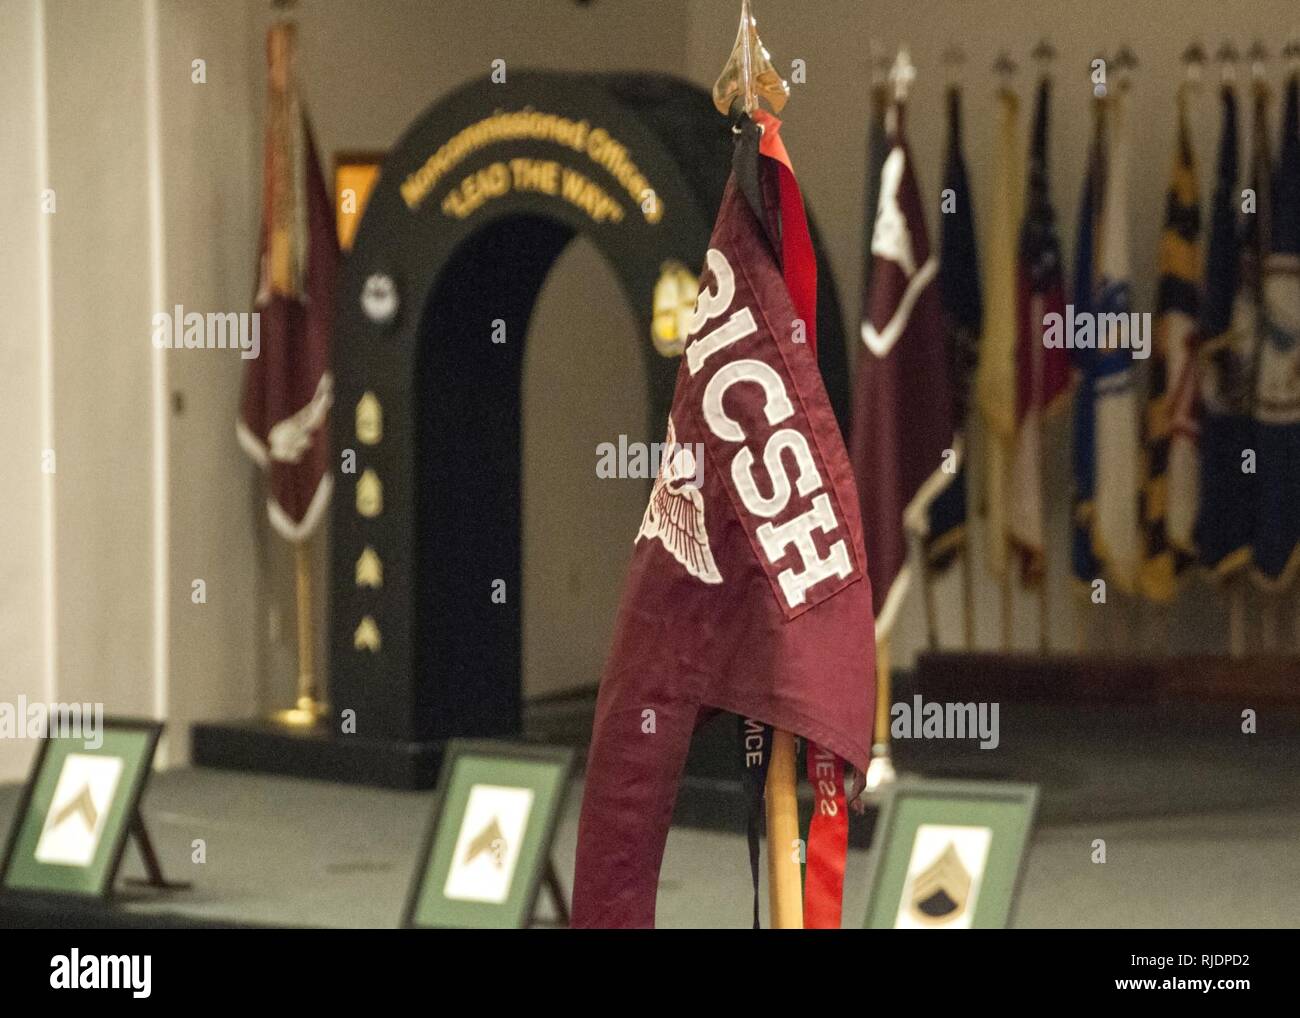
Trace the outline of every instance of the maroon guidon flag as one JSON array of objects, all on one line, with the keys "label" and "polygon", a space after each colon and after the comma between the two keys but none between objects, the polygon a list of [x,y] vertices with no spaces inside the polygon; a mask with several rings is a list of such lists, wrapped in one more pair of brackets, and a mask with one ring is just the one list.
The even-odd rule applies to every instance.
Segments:
[{"label": "maroon guidon flag", "polygon": [[308,538],[319,522],[332,491],[327,426],[333,395],[330,368],[330,343],[338,252],[334,216],[294,77],[294,26],[281,22],[268,30],[268,78],[259,277],[254,309],[260,319],[260,354],[248,362],[236,433],[243,448],[267,473],[269,488],[267,504],[271,525],[288,541]]},{"label": "maroon guidon flag", "polygon": [[908,532],[924,537],[928,529],[927,506],[956,477],[961,449],[954,433],[954,410],[944,320],[936,280],[939,264],[930,247],[910,150],[903,135],[903,104],[896,102],[890,112],[889,151],[884,163],[870,249],[870,287],[864,298],[855,382],[850,449],[863,516],[871,584],[875,599],[877,639],[887,636],[908,587]]},{"label": "maroon guidon flag", "polygon": [[[765,132],[757,161],[759,186],[747,191],[732,172],[712,235],[667,426],[668,445],[639,530],[598,699],[579,830],[573,901],[573,925],[580,927],[653,927],[660,866],[679,780],[694,728],[720,710],[809,739],[809,770],[816,773],[821,814],[839,813],[810,832],[808,886],[814,916],[838,923],[845,820],[839,758],[865,771],[869,758],[874,666],[871,595],[852,471],[815,357],[815,274],[802,211],[775,118],[756,112]],[[751,208],[756,195],[766,208],[763,223]],[[819,852],[810,841],[835,840],[833,848]]]}]

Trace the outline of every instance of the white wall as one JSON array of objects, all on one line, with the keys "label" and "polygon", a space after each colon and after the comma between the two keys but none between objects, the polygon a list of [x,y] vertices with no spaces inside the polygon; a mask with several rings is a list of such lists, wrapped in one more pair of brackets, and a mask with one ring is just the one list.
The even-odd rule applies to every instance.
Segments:
[{"label": "white wall", "polygon": [[[0,138],[0,175],[9,197],[6,235],[0,249],[0,493],[0,644],[4,655],[0,670],[0,702],[15,704],[19,695],[47,700],[53,693],[51,574],[45,550],[52,535],[45,510],[53,479],[41,471],[42,453],[49,444],[45,372],[49,351],[43,264],[49,246],[40,201],[45,153],[43,137],[43,59],[41,11],[36,0],[3,0],[0,10]],[[0,740],[0,780],[25,771],[34,745],[28,741]]]},{"label": "white wall", "polygon": [[[0,170],[15,199],[0,264],[0,437],[5,497],[0,503],[0,628],[7,654],[0,676],[0,699],[101,703],[108,715],[164,717],[173,723],[161,759],[183,759],[185,722],[217,710],[247,709],[256,675],[255,547],[251,526],[254,477],[234,452],[233,420],[240,362],[218,352],[186,351],[171,357],[150,344],[152,314],[177,302],[205,310],[246,309],[250,298],[257,184],[251,100],[251,5],[149,0],[4,0],[0,10],[0,120],[5,125]],[[0,779],[23,774],[35,744],[0,740]],[[208,86],[190,83],[190,60],[205,55],[214,64]],[[213,593],[206,607],[189,603],[192,577],[204,577]],[[172,387],[188,399],[186,414],[172,421]],[[54,190],[54,214],[41,214],[40,191]],[[53,450],[55,473],[41,473],[41,453]]]},{"label": "white wall", "polygon": [[[261,477],[233,439],[244,361],[232,350],[187,350],[166,352],[165,420],[168,434],[168,718],[178,760],[184,758],[191,721],[248,716],[268,705],[290,705],[294,678],[292,592],[282,602],[268,598],[275,577],[292,572],[288,547],[268,532]],[[177,304],[199,311],[250,311],[254,289],[261,174],[261,113],[253,97],[254,80],[262,68],[260,27],[254,23],[254,5],[214,4],[200,0],[168,0],[159,7],[159,99],[163,225],[164,309]],[[288,638],[274,640],[268,606],[288,615],[278,627]],[[206,582],[206,603],[196,605],[190,595],[196,578]],[[205,61],[206,83],[194,83],[191,71],[194,59]]]}]

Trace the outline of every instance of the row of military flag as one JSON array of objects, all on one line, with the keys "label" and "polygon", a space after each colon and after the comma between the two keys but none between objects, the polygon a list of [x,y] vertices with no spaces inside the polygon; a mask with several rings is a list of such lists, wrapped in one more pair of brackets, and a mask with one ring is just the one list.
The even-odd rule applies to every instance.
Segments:
[{"label": "row of military flag", "polygon": [[[1178,93],[1175,148],[1157,260],[1159,274],[1149,366],[1144,378],[1119,332],[1132,321],[1129,176],[1134,136],[1130,77],[1096,96],[1068,290],[1048,164],[1053,81],[1046,73],[1037,82],[1027,155],[1021,141],[1020,99],[1007,81],[997,92],[991,208],[979,245],[963,148],[960,89],[947,92],[947,143],[937,252],[929,244],[917,175],[905,133],[906,94],[896,81],[873,88],[868,139],[867,222],[861,326],[850,449],[858,480],[879,638],[888,633],[910,581],[908,537],[918,539],[925,576],[945,570],[967,548],[968,497],[963,437],[978,416],[983,436],[976,499],[986,517],[988,569],[1005,585],[1016,571],[1025,587],[1043,587],[1045,562],[1044,420],[1070,408],[1073,476],[1071,569],[1076,580],[1106,583],[1163,604],[1172,601],[1189,570],[1198,563],[1222,578],[1248,575],[1270,591],[1288,587],[1300,565],[1300,71],[1286,82],[1279,156],[1271,155],[1268,86],[1251,81],[1250,164],[1244,178],[1238,169],[1238,92],[1230,80],[1221,85],[1222,124],[1209,222],[1203,222],[1200,187],[1189,127],[1187,84]],[[1095,315],[1097,344],[1081,350],[1046,341],[1050,322]]]}]

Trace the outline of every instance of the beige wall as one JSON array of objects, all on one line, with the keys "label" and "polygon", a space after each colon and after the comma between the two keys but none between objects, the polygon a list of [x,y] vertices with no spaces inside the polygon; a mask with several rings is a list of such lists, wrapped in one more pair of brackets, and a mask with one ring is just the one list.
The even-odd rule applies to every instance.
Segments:
[{"label": "beige wall", "polygon": [[[0,668],[0,702],[15,703],[20,695],[48,700],[54,688],[47,627],[53,622],[47,599],[52,589],[46,562],[45,498],[53,481],[41,472],[42,453],[51,440],[45,433],[43,361],[49,350],[43,289],[43,262],[48,246],[39,200],[44,155],[41,81],[40,12],[36,4],[4,0],[0,50],[0,151],[0,175],[10,199],[4,243],[0,243],[0,493],[0,647],[4,647],[4,664]],[[34,746],[28,742],[0,740],[0,781],[24,772]]]},{"label": "beige wall", "polygon": [[[278,564],[290,558],[282,542],[269,538],[260,476],[233,439],[243,361],[233,350],[176,350],[166,352],[165,416],[168,438],[168,715],[178,760],[185,757],[190,722],[247,715],[264,703],[288,704],[293,681],[292,618],[283,627],[269,616],[286,609],[267,596]],[[260,194],[260,114],[253,97],[253,80],[262,63],[252,6],[169,0],[159,7],[160,101],[165,309],[177,304],[200,312],[250,310],[255,281],[254,253]],[[191,595],[196,578],[206,583],[206,603],[195,604]],[[192,82],[192,61],[205,61],[206,83]],[[277,630],[289,632],[289,639],[277,639]]]},{"label": "beige wall", "polygon": [[526,697],[592,686],[608,653],[615,614],[635,534],[644,512],[650,481],[635,479],[601,479],[596,476],[596,446],[624,434],[633,440],[645,440],[647,390],[640,345],[650,340],[641,334],[611,269],[591,243],[577,240],[560,256],[539,298],[530,327],[524,368],[523,569],[523,686]]},{"label": "beige wall", "polygon": [[130,715],[153,715],[158,697],[153,651],[154,549],[152,543],[155,445],[150,409],[151,227],[146,120],[146,50],[142,40],[142,5],[128,0],[100,4],[54,2],[45,4],[50,183],[59,197],[51,233],[54,370],[58,648],[58,693],[60,700],[103,701],[107,712]]}]

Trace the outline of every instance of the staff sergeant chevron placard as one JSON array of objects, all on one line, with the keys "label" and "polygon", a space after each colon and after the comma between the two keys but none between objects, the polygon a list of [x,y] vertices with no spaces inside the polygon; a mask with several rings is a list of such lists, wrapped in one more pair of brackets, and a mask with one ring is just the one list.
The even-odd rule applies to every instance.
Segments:
[{"label": "staff sergeant chevron placard", "polygon": [[897,783],[883,805],[877,827],[876,850],[865,926],[874,929],[953,929],[998,928],[1008,926],[1032,826],[1037,797],[1037,786],[974,781],[966,782],[936,782],[916,780]]}]

